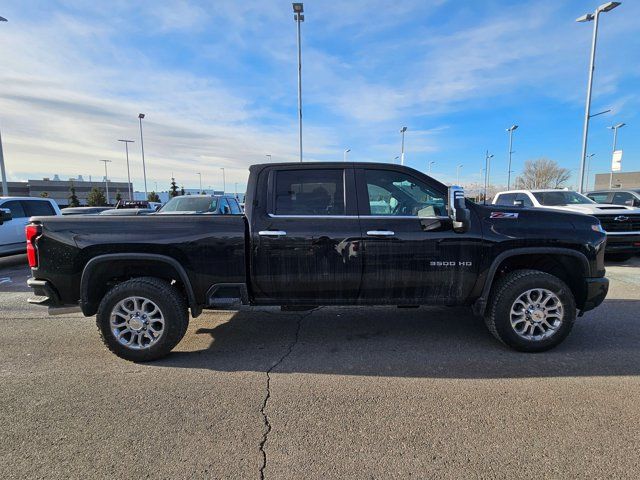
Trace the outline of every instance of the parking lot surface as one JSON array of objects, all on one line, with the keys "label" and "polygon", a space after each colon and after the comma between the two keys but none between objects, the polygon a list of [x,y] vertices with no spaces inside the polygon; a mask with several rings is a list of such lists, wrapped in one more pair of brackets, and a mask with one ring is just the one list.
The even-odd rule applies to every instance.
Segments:
[{"label": "parking lot surface", "polygon": [[93,319],[75,315],[48,318],[43,308],[28,305],[24,255],[0,260],[0,314],[0,477],[5,478],[76,478],[99,477],[191,478],[636,478],[640,477],[640,320],[640,261],[607,266],[612,288],[604,305],[579,319],[568,339],[558,349],[542,354],[515,353],[496,342],[478,319],[462,308],[322,308],[311,312],[283,313],[275,309],[235,312],[207,312],[191,322],[187,335],[170,357],[150,364],[131,364],[111,355],[100,343]]}]

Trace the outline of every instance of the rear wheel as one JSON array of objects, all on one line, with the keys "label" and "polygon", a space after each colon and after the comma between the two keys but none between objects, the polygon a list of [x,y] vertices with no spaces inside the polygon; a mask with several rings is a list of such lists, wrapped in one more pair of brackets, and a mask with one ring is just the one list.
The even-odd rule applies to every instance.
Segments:
[{"label": "rear wheel", "polygon": [[119,284],[110,290],[101,301],[96,318],[96,323],[103,342],[113,353],[124,359],[137,362],[155,360],[168,354],[179,342],[186,332],[189,318],[186,303],[178,290],[163,280],[150,277],[143,277],[129,280]]},{"label": "rear wheel", "polygon": [[495,337],[508,346],[520,351],[531,352],[545,351],[559,345],[570,332],[576,317],[576,310],[574,297],[568,286],[559,278],[544,272],[533,270],[517,270],[502,277],[494,286],[485,319],[488,328]]}]

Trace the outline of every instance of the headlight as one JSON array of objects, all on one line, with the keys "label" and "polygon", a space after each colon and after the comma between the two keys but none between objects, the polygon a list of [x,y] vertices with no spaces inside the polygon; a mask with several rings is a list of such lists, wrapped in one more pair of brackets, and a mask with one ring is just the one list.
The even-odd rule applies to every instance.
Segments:
[{"label": "headlight", "polygon": [[598,224],[591,225],[591,229],[597,232],[604,233],[606,233],[601,224],[600,223],[596,223]]}]

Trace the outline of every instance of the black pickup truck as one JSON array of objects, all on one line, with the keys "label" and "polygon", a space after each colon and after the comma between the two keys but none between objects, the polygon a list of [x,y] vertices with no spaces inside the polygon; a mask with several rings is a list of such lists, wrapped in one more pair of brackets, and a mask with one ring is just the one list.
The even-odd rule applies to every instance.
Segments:
[{"label": "black pickup truck", "polygon": [[119,357],[135,361],[158,359],[175,347],[186,332],[190,313],[195,318],[205,309],[235,309],[242,305],[272,305],[301,310],[321,305],[394,305],[404,307],[426,305],[468,305],[485,321],[490,331],[503,343],[520,351],[544,351],[557,345],[568,335],[578,314],[599,306],[609,289],[604,267],[605,234],[596,218],[580,214],[476,204],[464,198],[462,188],[447,186],[409,167],[376,163],[330,163],[288,163],[251,166],[244,215],[153,215],[127,218],[83,217],[34,217],[26,228],[28,255],[33,277],[27,281],[37,295],[29,301],[49,307],[51,313],[80,309],[85,316],[96,316],[98,329],[106,346]]}]

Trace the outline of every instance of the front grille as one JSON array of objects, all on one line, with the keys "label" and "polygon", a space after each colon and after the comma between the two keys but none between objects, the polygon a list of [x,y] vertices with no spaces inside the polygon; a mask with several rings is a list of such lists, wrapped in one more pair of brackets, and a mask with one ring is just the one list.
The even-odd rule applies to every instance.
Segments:
[{"label": "front grille", "polygon": [[[618,215],[595,215],[600,221],[604,230],[611,233],[622,232],[640,232],[640,215],[622,214]],[[627,217],[627,220],[614,220],[621,217]]]}]

